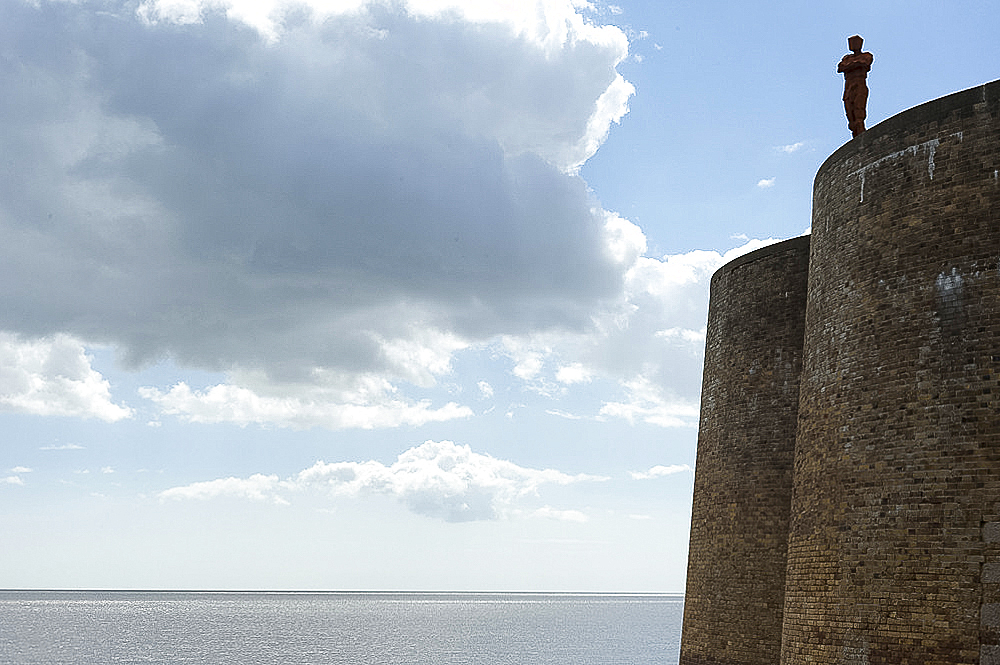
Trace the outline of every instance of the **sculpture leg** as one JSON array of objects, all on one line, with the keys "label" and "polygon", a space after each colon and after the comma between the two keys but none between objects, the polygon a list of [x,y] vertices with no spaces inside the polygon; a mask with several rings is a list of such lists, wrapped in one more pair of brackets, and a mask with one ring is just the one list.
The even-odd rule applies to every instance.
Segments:
[{"label": "sculpture leg", "polygon": [[849,129],[852,131],[852,135],[855,137],[865,131],[866,108],[868,92],[867,86],[862,83],[861,85],[850,85],[845,93],[844,98],[845,111],[847,116]]}]

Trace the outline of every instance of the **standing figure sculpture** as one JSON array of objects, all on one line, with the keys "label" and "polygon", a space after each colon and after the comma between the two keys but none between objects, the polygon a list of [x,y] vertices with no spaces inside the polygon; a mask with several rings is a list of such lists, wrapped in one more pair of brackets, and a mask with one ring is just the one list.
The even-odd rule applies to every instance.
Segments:
[{"label": "standing figure sculpture", "polygon": [[869,91],[866,82],[867,73],[870,71],[874,56],[868,52],[862,52],[863,39],[858,34],[848,38],[848,45],[852,52],[844,56],[838,66],[838,72],[843,73],[845,78],[845,88],[843,98],[849,126],[854,138],[865,131],[866,106]]}]

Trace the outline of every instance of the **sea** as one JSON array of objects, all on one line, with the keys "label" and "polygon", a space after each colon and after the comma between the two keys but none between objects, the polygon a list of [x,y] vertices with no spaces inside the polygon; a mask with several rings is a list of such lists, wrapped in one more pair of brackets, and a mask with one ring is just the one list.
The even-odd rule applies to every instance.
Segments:
[{"label": "sea", "polygon": [[358,665],[670,665],[678,663],[683,600],[681,595],[637,594],[505,593],[286,592],[0,591],[0,665],[207,664],[317,665],[330,663]]}]

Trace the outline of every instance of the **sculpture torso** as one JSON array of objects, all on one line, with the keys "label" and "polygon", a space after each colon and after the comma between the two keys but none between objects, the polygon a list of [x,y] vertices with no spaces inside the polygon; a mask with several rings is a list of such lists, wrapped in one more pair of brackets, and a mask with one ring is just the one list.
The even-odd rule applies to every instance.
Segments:
[{"label": "sculpture torso", "polygon": [[868,52],[863,52],[859,53],[849,53],[843,57],[838,66],[838,72],[845,74],[845,78],[849,80],[857,78],[864,79],[871,68],[873,61],[873,55]]}]

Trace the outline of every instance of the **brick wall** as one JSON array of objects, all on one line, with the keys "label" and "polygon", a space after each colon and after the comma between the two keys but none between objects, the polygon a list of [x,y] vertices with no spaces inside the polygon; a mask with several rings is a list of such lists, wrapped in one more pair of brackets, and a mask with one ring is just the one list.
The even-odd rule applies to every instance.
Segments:
[{"label": "brick wall", "polygon": [[796,451],[781,656],[781,663],[933,663],[1000,665],[1000,297],[1000,81],[912,108],[874,127],[836,151],[819,170],[814,187],[812,243]]},{"label": "brick wall", "polygon": [[801,237],[767,247],[730,262],[713,275],[707,337],[681,658],[682,665],[774,664],[779,656],[794,443],[808,267],[809,237]]}]

